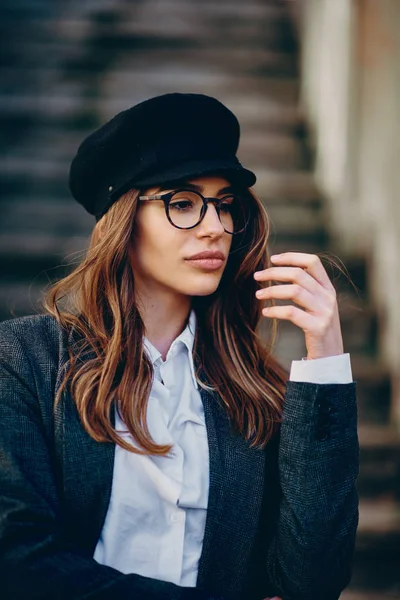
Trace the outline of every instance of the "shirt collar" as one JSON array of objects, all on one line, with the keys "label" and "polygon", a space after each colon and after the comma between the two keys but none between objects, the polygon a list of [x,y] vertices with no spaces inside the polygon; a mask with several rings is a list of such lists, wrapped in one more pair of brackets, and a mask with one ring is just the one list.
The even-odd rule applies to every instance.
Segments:
[{"label": "shirt collar", "polygon": [[[189,364],[193,382],[196,389],[198,389],[198,385],[196,379],[193,358],[193,349],[196,326],[196,315],[194,310],[192,309],[189,316],[188,322],[185,328],[177,338],[172,343],[166,357],[167,361],[174,347],[179,344],[179,342],[183,343],[186,347],[188,351]],[[162,356],[158,349],[144,336],[144,346],[154,367],[156,363],[162,363]]]}]

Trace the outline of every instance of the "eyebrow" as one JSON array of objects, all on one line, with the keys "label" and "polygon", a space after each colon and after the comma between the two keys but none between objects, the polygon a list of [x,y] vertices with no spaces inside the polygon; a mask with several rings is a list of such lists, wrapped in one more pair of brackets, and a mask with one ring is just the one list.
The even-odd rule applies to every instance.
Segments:
[{"label": "eyebrow", "polygon": [[[186,181],[177,181],[172,187],[167,185],[162,186],[158,189],[157,194],[164,191],[168,191],[177,188],[190,189],[199,192],[204,193],[204,186],[196,184],[191,183]],[[234,192],[234,186],[230,185],[220,189],[217,193],[217,195],[225,193]]]}]

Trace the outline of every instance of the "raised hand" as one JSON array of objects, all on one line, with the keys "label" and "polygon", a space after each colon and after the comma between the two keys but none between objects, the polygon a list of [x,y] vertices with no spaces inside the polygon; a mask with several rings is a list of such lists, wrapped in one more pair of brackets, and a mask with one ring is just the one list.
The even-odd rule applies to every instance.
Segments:
[{"label": "raised hand", "polygon": [[276,266],[255,273],[254,278],[259,282],[272,281],[290,282],[291,285],[276,285],[258,290],[255,295],[259,300],[274,299],[291,300],[300,306],[287,305],[267,307],[262,310],[262,314],[266,317],[289,320],[299,327],[304,331],[308,359],[314,359],[343,354],[343,345],[337,301],[336,292],[318,256],[313,254],[294,252],[287,252],[280,255],[271,256],[271,260]]}]

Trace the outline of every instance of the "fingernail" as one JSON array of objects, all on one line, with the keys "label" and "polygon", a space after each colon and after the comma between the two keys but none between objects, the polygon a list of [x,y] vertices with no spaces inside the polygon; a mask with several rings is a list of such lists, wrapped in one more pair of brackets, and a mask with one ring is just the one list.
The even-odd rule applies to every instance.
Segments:
[{"label": "fingernail", "polygon": [[261,275],[261,272],[255,272],[254,274],[254,278],[257,279],[259,279]]},{"label": "fingernail", "polygon": [[279,260],[281,256],[280,254],[276,255],[272,255],[270,258],[270,260]]}]

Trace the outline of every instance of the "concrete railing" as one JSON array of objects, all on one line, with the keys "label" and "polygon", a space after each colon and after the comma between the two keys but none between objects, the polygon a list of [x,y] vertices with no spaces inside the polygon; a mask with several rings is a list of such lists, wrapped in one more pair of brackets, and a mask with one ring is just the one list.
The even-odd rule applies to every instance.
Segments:
[{"label": "concrete railing", "polygon": [[380,354],[393,375],[393,422],[400,431],[400,172],[400,1],[393,0],[291,0],[296,2],[301,45],[302,105],[309,122],[315,154],[315,173],[318,185],[327,200],[332,233],[339,247],[345,251],[366,256],[369,264],[369,291],[378,309],[380,325]]}]

